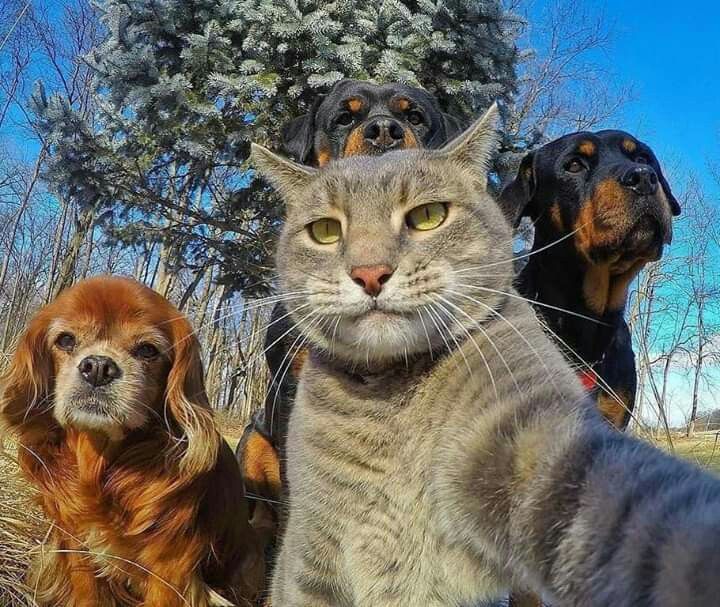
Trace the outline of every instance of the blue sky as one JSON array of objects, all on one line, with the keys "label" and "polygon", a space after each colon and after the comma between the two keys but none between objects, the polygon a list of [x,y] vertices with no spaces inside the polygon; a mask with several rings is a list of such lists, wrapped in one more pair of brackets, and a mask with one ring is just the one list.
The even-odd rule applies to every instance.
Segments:
[{"label": "blue sky", "polygon": [[[606,15],[613,23],[613,45],[603,58],[608,68],[624,82],[632,84],[635,98],[624,110],[619,125],[650,143],[664,163],[676,165],[675,180],[682,179],[685,168],[697,173],[708,193],[717,197],[720,193],[720,187],[708,176],[707,161],[720,162],[720,3],[707,0],[691,1],[686,5],[666,1],[640,4],[619,0],[612,0],[603,4]],[[689,404],[690,392],[687,373],[677,372],[670,380],[674,406],[669,412],[672,421],[679,423]],[[699,400],[705,409],[720,406],[715,390],[704,387]]]},{"label": "blue sky", "polygon": [[605,56],[608,66],[624,81],[634,85],[635,99],[624,111],[623,123],[631,130],[652,144],[661,156],[676,157],[698,172],[705,172],[707,159],[720,160],[720,4],[709,0],[697,1],[691,0],[687,5],[665,0],[640,4],[619,0],[604,3],[607,16],[613,21],[614,43],[610,53]]},{"label": "blue sky", "polygon": [[[591,17],[600,11],[611,28],[611,42],[605,50],[592,54],[592,60],[598,63],[622,85],[631,85],[633,97],[619,114],[601,126],[627,130],[652,146],[661,161],[669,171],[673,190],[678,194],[689,170],[698,176],[707,194],[720,205],[720,186],[709,176],[708,161],[720,164],[720,3],[708,0],[692,1],[685,5],[663,0],[638,4],[624,0],[611,0],[603,3],[580,0],[580,6],[589,11]],[[669,382],[670,402],[669,415],[671,424],[682,424],[689,409],[691,396],[690,373],[686,370],[678,369],[671,374]],[[703,384],[700,395],[700,409],[720,408],[720,396],[709,386]],[[536,0],[530,11],[531,28],[542,22],[541,16],[552,4]],[[720,382],[720,371],[716,368],[711,376],[715,382]],[[654,422],[654,415],[649,415],[649,421]]]},{"label": "blue sky", "polygon": [[[620,115],[604,126],[615,126],[631,132],[651,145],[662,160],[704,173],[708,157],[720,162],[720,3],[709,0],[690,0],[687,5],[665,0],[641,3],[624,0],[611,0],[606,2],[583,2],[583,6],[601,11],[612,30],[612,39],[609,49],[593,57],[621,82],[632,86],[634,95]],[[531,12],[531,18],[546,10],[549,3],[536,0]]]},{"label": "blue sky", "polygon": [[[631,85],[634,95],[619,115],[602,126],[621,128],[631,132],[651,145],[664,165],[672,168],[674,190],[680,189],[688,169],[699,175],[707,191],[720,200],[720,187],[708,175],[707,164],[708,160],[720,163],[720,2],[708,0],[692,0],[686,6],[664,0],[639,4],[622,0],[602,2],[579,0],[579,4],[592,14],[602,12],[612,31],[612,41],[607,49],[594,55],[593,60],[599,62],[622,84]],[[677,375],[672,387],[677,394],[677,411],[671,412],[675,422],[680,420],[688,398],[688,385],[681,373]],[[536,18],[551,5],[547,2],[535,0],[530,13],[531,27],[540,20]],[[720,406],[717,398],[707,389],[703,399],[707,406]],[[28,147],[27,140],[20,135],[16,141],[23,149]],[[55,0],[48,1],[51,12],[59,3]],[[25,154],[32,154],[33,149],[25,149]]]},{"label": "blue sky", "polygon": [[[624,82],[632,84],[635,98],[624,110],[619,125],[648,141],[665,164],[677,164],[676,179],[682,179],[685,167],[698,174],[708,193],[718,196],[720,188],[708,175],[707,161],[720,162],[720,3],[703,0],[680,5],[666,1],[640,4],[619,0],[604,3],[606,14],[613,22],[614,37],[611,49],[603,56],[608,68]],[[675,373],[670,382],[674,405],[669,412],[672,421],[679,423],[689,404],[690,392],[686,373]],[[715,391],[703,388],[700,401],[704,409],[720,406]]]}]

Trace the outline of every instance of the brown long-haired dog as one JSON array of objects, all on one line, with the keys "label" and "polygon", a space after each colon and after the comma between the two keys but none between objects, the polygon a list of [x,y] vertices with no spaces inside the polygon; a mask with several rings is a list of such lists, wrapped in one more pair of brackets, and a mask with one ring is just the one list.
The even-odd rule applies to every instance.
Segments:
[{"label": "brown long-haired dog", "polygon": [[22,338],[9,368],[2,379],[0,417],[18,439],[21,470],[39,489],[43,508],[53,523],[49,541],[30,573],[41,605],[78,607],[251,605],[263,581],[261,549],[247,519],[247,509],[239,470],[232,453],[215,428],[205,392],[199,346],[189,322],[170,303],[149,288],[126,278],[98,277],[78,283],[36,314]]}]

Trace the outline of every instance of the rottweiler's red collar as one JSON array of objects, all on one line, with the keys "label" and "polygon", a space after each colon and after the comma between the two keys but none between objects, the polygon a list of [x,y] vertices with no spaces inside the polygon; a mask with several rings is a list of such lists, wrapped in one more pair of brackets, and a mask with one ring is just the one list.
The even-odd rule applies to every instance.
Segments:
[{"label": "rottweiler's red collar", "polygon": [[598,386],[598,377],[596,373],[590,369],[585,370],[578,370],[578,376],[584,388],[589,392],[595,390]]}]

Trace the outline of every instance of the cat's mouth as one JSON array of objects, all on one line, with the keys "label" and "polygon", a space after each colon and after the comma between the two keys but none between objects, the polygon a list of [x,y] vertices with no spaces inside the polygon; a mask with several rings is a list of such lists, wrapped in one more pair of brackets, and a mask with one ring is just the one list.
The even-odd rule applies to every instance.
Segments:
[{"label": "cat's mouth", "polygon": [[351,316],[356,320],[365,319],[375,319],[380,320],[384,318],[393,318],[404,317],[408,315],[407,310],[398,310],[396,307],[385,304],[373,298],[364,309]]}]

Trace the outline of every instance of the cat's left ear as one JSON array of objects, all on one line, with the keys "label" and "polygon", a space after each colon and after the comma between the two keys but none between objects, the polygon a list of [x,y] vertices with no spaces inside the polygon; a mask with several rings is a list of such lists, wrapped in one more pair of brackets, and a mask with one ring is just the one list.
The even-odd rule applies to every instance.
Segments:
[{"label": "cat's left ear", "polygon": [[500,138],[498,130],[500,117],[497,103],[493,103],[483,116],[472,124],[468,129],[437,152],[437,156],[454,161],[475,173],[478,181],[484,187],[487,181],[487,175],[491,160],[499,145]]},{"label": "cat's left ear", "polygon": [[252,143],[250,159],[252,163],[261,175],[267,179],[279,192],[286,201],[294,197],[307,187],[314,179],[317,174],[317,169],[296,163],[277,154],[258,144]]}]

